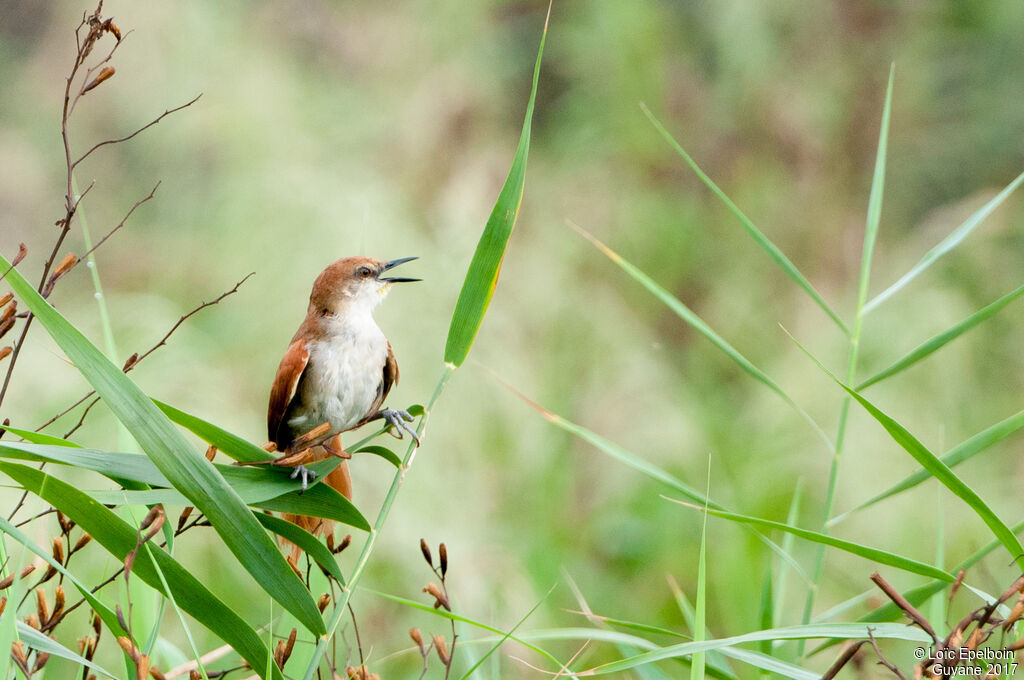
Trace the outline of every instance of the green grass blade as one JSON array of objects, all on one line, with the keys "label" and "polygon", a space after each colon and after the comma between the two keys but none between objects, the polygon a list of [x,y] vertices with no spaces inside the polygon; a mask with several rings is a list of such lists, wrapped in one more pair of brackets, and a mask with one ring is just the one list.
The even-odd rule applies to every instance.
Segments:
[{"label": "green grass blade", "polygon": [[[708,505],[706,501],[703,508],[704,512],[702,519],[701,540],[698,557],[697,589],[695,599],[695,611],[693,627],[693,641],[698,642],[704,641],[707,635],[706,626],[706,590],[707,572],[706,555],[707,521]],[[705,652],[696,652],[691,656],[690,680],[704,680],[705,672]],[[710,492],[710,456],[708,466],[708,475],[705,495],[706,499]]]},{"label": "green grass blade", "polygon": [[153,403],[173,422],[187,429],[208,443],[235,460],[246,462],[255,462],[271,458],[274,456],[256,445],[219,427],[153,398]]},{"label": "green grass blade", "polygon": [[[782,623],[782,615],[785,605],[788,580],[788,572],[785,568],[785,564],[780,564],[776,580],[773,585],[774,590],[772,622],[770,627],[779,627]],[[794,526],[798,523],[802,499],[802,478],[798,478],[794,490],[787,516],[786,524]],[[780,543],[781,550],[787,554],[792,554],[795,537],[787,532]]]},{"label": "green grass blade", "polygon": [[570,225],[631,277],[650,292],[684,321],[704,336],[753,378],[767,387],[781,398],[810,424],[815,431],[822,437],[829,449],[833,450],[833,445],[821,428],[778,384],[751,362],[703,321],[700,317],[675,296],[661,286],[642,271],[588,232],[577,225],[570,223]]},{"label": "green grass blade", "polygon": [[18,428],[10,426],[0,426],[0,430],[4,430],[22,438],[29,442],[40,444],[45,444],[68,447],[80,447],[76,443],[54,436],[43,433]]},{"label": "green grass blade", "polygon": [[[601,675],[625,671],[644,664],[691,655],[698,652],[716,649],[733,651],[737,645],[765,640],[820,639],[864,639],[868,638],[867,625],[860,623],[840,624],[814,624],[759,631],[720,639],[676,644],[596,667],[580,674],[589,675]],[[931,638],[922,630],[901,624],[891,623],[882,623],[870,626],[875,639],[894,639],[922,643],[931,642]]]},{"label": "green grass blade", "polygon": [[[867,298],[873,252],[879,228],[884,190],[886,165],[887,146],[890,121],[895,68],[893,63],[890,70],[876,154],[876,160],[869,199],[858,291],[857,314],[859,328]],[[855,331],[855,337],[859,334]]]},{"label": "green grass blade", "polygon": [[839,316],[828,304],[808,280],[778,247],[762,232],[750,220],[706,174],[653,114],[644,103],[640,103],[641,109],[653,126],[684,160],[701,180],[739,220],[750,236],[791,279],[798,284],[840,329],[845,335],[849,335],[849,330]]},{"label": "green grass blade", "polygon": [[705,509],[691,503],[668,498],[671,501],[724,519],[743,524],[790,533],[800,538],[824,545],[833,547],[881,564],[892,566],[910,573],[914,573],[953,583],[955,576],[934,566],[893,553],[873,548],[849,541],[839,539],[830,535],[801,528],[770,520],[722,511],[711,508]]},{"label": "green grass blade", "polygon": [[[164,475],[206,516],[225,544],[260,586],[290,612],[309,630],[318,636],[325,632],[325,626],[313,598],[242,500],[204,456],[193,449],[171,422],[130,379],[28,284],[17,269],[12,268],[6,280],[14,292],[19,296],[107,405]],[[0,256],[0,267],[8,268],[11,264]]]},{"label": "green grass blade", "polygon": [[944,462],[937,457],[900,424],[891,418],[854,390],[840,381],[804,347],[798,341],[797,344],[819,367],[824,372],[865,409],[889,433],[890,437],[906,451],[934,477],[962,500],[977,514],[1009,552],[1014,561],[1024,558],[1024,547],[1007,525],[1001,521],[976,492],[956,476]]},{"label": "green grass blade", "polygon": [[117,679],[117,677],[93,662],[87,660],[83,657],[61,645],[43,633],[18,620],[18,635],[26,646],[39,652],[66,659],[89,668],[108,677]]},{"label": "green grass blade", "polygon": [[[1024,410],[993,425],[961,443],[938,459],[950,469],[987,449],[1024,426]],[[890,497],[914,487],[933,476],[927,469],[922,468],[908,476],[908,477],[841,516],[836,517],[833,524],[837,523],[851,514],[862,510]]]},{"label": "green grass blade", "polygon": [[519,211],[524,189],[526,168],[530,142],[532,122],[544,46],[547,34],[548,23],[546,19],[536,59],[530,95],[519,143],[508,175],[476,248],[451,319],[443,361],[456,367],[461,366],[469,352],[485,315],[496,286],[501,266]]},{"label": "green grass blade", "polygon": [[[137,535],[134,528],[111,511],[73,486],[33,468],[11,463],[0,462],[0,470],[25,488],[60,510],[121,562],[136,545]],[[262,668],[265,662],[266,650],[256,632],[193,576],[190,572],[162,549],[152,546],[152,554],[174,591],[176,600],[183,610],[234,648],[254,668]],[[160,592],[162,585],[148,551],[139,551],[131,573]],[[280,680],[280,673],[275,673],[274,678]]]},{"label": "green grass blade", "polygon": [[974,213],[964,222],[924,256],[916,265],[896,282],[865,305],[864,313],[871,311],[905,286],[930,266],[957,246],[1019,187],[1024,180],[1024,173],[1020,173],[1005,189]]},{"label": "green grass blade", "polygon": [[930,339],[887,368],[861,383],[855,388],[858,392],[908,368],[931,354],[984,321],[992,317],[1024,293],[1024,286],[1021,286],[990,304],[943,332]]},{"label": "green grass blade", "polygon": [[355,451],[354,454],[363,453],[367,453],[376,455],[386,460],[397,468],[402,468],[402,460],[392,451],[385,447],[376,445],[363,447]]},{"label": "green grass blade", "polygon": [[[479,629],[493,633],[506,639],[511,640],[535,652],[555,664],[569,677],[576,677],[568,668],[549,652],[542,648],[527,641],[524,636],[518,636],[489,625],[461,615],[450,612],[442,608],[437,608],[412,600],[387,593],[364,588],[360,588],[360,590],[408,607],[432,614],[439,617],[464,623]],[[598,633],[608,631],[594,631]]]},{"label": "green grass blade", "polygon": [[485,654],[470,668],[462,675],[460,680],[467,680],[477,668],[478,668],[512,636],[521,625],[527,621],[538,608],[547,600],[554,588],[554,585],[513,627],[491,646]]},{"label": "green grass blade", "polygon": [[257,513],[256,518],[267,529],[297,545],[333,577],[340,584],[344,586],[345,580],[335,557],[320,540],[312,534],[293,523],[275,516]]}]

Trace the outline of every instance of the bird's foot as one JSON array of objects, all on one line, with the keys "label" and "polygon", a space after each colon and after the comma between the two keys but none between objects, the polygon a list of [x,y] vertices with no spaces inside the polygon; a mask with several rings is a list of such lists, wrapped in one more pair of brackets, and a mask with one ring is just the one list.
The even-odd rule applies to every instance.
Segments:
[{"label": "bird's foot", "polygon": [[419,447],[420,440],[417,434],[405,424],[414,422],[414,417],[406,410],[384,409],[380,413],[380,417],[384,419],[392,428],[389,432],[398,439],[403,439],[402,430],[406,431],[414,440]]},{"label": "bird's foot", "polygon": [[302,465],[298,465],[293,470],[290,476],[291,479],[301,478],[302,486],[300,492],[301,494],[307,490],[309,481],[315,480],[317,475],[315,471],[309,469]]}]

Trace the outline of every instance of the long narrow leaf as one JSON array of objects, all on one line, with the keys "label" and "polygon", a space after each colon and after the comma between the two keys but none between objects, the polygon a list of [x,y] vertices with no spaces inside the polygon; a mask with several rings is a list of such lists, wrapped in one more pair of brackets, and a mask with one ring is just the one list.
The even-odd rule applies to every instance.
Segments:
[{"label": "long narrow leaf", "polygon": [[906,451],[934,477],[962,500],[979,516],[1008,551],[1014,561],[1024,558],[1024,547],[1007,525],[1001,521],[974,490],[956,476],[944,462],[937,457],[900,424],[891,418],[854,390],[835,377],[825,366],[794,338],[794,342],[816,363],[818,367],[855,400],[875,419],[879,422],[897,444]]},{"label": "long narrow leaf", "polygon": [[23,622],[19,621],[17,623],[19,638],[29,647],[39,652],[66,659],[80,665],[85,666],[108,677],[117,679],[117,677],[98,665],[61,645],[51,638]]},{"label": "long narrow leaf", "polygon": [[587,239],[614,263],[622,269],[632,278],[649,291],[683,320],[703,335],[752,377],[773,391],[806,420],[832,450],[834,445],[817,423],[773,380],[751,362],[703,321],[700,317],[682,302],[645,273],[595,237],[577,225],[569,223],[575,230]]},{"label": "long narrow leaf", "polygon": [[871,311],[906,285],[939,259],[945,255],[958,245],[997,208],[1005,201],[1008,196],[1024,182],[1024,171],[997,195],[980,208],[930,251],[909,271],[897,281],[884,291],[873,298],[864,308],[865,313]]},{"label": "long narrow leaf", "polygon": [[[137,531],[114,513],[73,486],[33,468],[11,463],[0,462],[0,470],[25,488],[59,509],[116,558],[123,561],[129,552],[136,547]],[[176,600],[182,609],[234,648],[254,668],[264,668],[267,650],[253,629],[202,584],[183,566],[160,548],[152,545],[152,554],[174,591]],[[161,592],[162,585],[148,551],[138,551],[131,573]],[[272,677],[279,680],[282,676],[276,671]]]},{"label": "long narrow leaf", "polygon": [[[193,449],[169,420],[130,379],[29,285],[16,268],[12,268],[6,279],[11,288],[23,301],[165,476],[206,516],[225,544],[260,586],[290,612],[310,631],[317,635],[325,633],[325,626],[313,598],[242,500],[205,457]],[[7,268],[11,264],[0,256],[0,266]]]},{"label": "long narrow leaf", "polygon": [[908,572],[927,576],[952,583],[956,579],[953,575],[937,567],[893,553],[836,538],[830,535],[804,529],[779,522],[702,507],[667,497],[667,500],[734,522],[770,529],[776,529],[813,542],[833,547],[881,564],[892,566]]},{"label": "long narrow leaf", "polygon": [[[869,626],[859,623],[841,624],[814,624],[766,630],[725,638],[700,642],[688,642],[670,646],[599,666],[578,674],[582,676],[601,675],[628,670],[641,665],[668,659],[691,655],[697,652],[720,649],[724,651],[745,643],[767,640],[814,639],[818,638],[841,639],[867,639]],[[923,631],[902,624],[881,623],[871,626],[871,634],[877,639],[895,639],[916,642],[930,642],[931,638]]]},{"label": "long narrow leaf", "polygon": [[295,544],[300,548],[332,576],[340,585],[345,586],[345,580],[335,557],[320,540],[312,534],[293,523],[275,516],[258,513],[256,516],[259,522],[269,530]]},{"label": "long narrow leaf", "polygon": [[890,123],[895,67],[893,63],[890,70],[880,130],[867,214],[861,268],[858,284],[857,323],[854,332],[854,338],[858,338],[860,326],[867,297],[874,248],[879,228],[884,190],[888,136]]},{"label": "long narrow leaf", "polygon": [[654,115],[644,103],[639,104],[643,112],[659,133],[685,161],[700,179],[739,220],[750,236],[789,277],[810,296],[813,301],[826,313],[844,334],[848,335],[850,331],[838,315],[827,303],[810,282],[777,246],[761,231],[753,223],[728,197],[698,165]]},{"label": "long narrow leaf", "polygon": [[933,353],[955,339],[996,314],[1024,293],[1024,285],[990,304],[943,332],[930,339],[887,368],[861,383],[855,389],[859,392],[870,386],[904,370]]},{"label": "long narrow leaf", "polygon": [[[939,460],[950,469],[987,449],[1004,438],[1024,427],[1024,410],[995,424],[961,443],[942,456]],[[855,512],[860,511],[892,496],[914,487],[933,476],[927,469],[922,468],[908,476],[908,477],[841,516],[837,516],[831,524],[835,524]]]},{"label": "long narrow leaf", "polygon": [[546,18],[535,64],[529,100],[518,146],[509,172],[474,253],[452,316],[446,343],[444,361],[456,367],[461,366],[469,352],[485,315],[496,286],[501,266],[519,211],[523,195],[533,116],[548,22]]},{"label": "long narrow leaf", "polygon": [[153,398],[154,404],[175,423],[189,430],[233,459],[245,462],[255,462],[271,458],[272,454],[244,439],[210,423]]}]

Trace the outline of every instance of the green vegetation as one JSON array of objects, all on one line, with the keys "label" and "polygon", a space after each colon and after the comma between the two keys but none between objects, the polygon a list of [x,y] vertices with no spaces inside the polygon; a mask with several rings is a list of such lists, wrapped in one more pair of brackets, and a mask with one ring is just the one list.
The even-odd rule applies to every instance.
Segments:
[{"label": "green vegetation", "polygon": [[[998,650],[1023,636],[1013,613],[1024,554],[1020,536],[1021,327],[1021,157],[1013,142],[1024,116],[1011,59],[1024,14],[1017,3],[902,8],[879,4],[569,3],[477,3],[286,6],[143,7],[109,0],[77,74],[61,126],[62,91],[76,52],[72,29],[86,6],[14,4],[0,28],[0,155],[0,298],[9,290],[0,379],[17,359],[0,406],[10,425],[0,441],[0,552],[6,599],[0,625],[0,679],[143,676],[151,663],[171,677],[211,676],[313,679],[364,667],[382,677],[461,677],[816,678],[854,652],[873,667],[880,658],[911,675],[916,650],[958,638],[957,620],[994,633],[986,645]],[[403,370],[389,405],[410,408],[424,446],[397,449],[382,430],[346,434],[355,486],[354,504],[321,483],[307,490],[274,468],[230,465],[265,459],[263,417],[274,366],[300,318],[312,279],[329,260],[358,253],[389,259],[417,254],[423,284],[398,291],[377,314]],[[325,516],[344,524],[325,542],[268,512]],[[310,555],[293,571],[276,545],[282,536]],[[338,463],[316,463],[319,480]]]}]

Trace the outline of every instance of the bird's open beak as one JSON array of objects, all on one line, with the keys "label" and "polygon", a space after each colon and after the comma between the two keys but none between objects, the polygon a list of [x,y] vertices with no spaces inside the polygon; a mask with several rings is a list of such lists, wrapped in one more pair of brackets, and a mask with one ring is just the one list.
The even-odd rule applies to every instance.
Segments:
[{"label": "bird's open beak", "polygon": [[[419,257],[410,257],[402,258],[383,263],[380,274],[404,263],[418,258]],[[400,277],[382,277],[378,274],[378,280],[380,281],[392,283],[401,282],[413,282],[420,281],[423,279]]]}]

